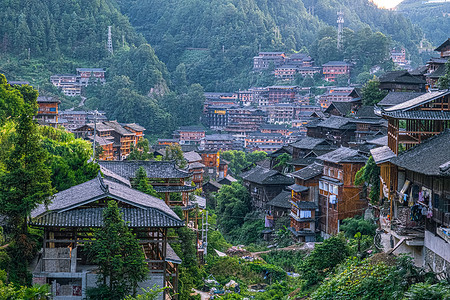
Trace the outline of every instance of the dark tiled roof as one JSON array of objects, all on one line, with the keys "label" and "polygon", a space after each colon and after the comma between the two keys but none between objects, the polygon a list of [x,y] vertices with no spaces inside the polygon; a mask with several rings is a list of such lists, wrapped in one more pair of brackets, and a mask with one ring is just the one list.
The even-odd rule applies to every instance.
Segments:
[{"label": "dark tiled roof", "polygon": [[229,141],[234,140],[233,136],[228,134],[214,134],[210,135],[206,135],[204,139],[208,141]]},{"label": "dark tiled roof", "polygon": [[425,64],[424,66],[421,66],[409,72],[411,75],[416,76],[422,76],[427,72],[428,68]]},{"label": "dark tiled roof", "polygon": [[394,152],[387,146],[382,146],[384,147],[381,147],[370,150],[370,152],[376,164],[378,164],[386,162],[396,156]]},{"label": "dark tiled roof", "polygon": [[357,111],[355,115],[355,118],[371,118],[380,119],[380,117],[375,114],[374,111],[374,106],[361,106]]},{"label": "dark tiled roof", "polygon": [[426,77],[433,78],[439,78],[445,75],[446,73],[446,66],[445,64],[441,64],[436,70],[431,73],[426,75]]},{"label": "dark tiled roof", "polygon": [[328,108],[323,112],[327,113],[331,113],[332,110],[335,109],[343,116],[345,116],[351,113],[352,107],[352,103],[350,102],[332,102]]},{"label": "dark tiled roof", "polygon": [[193,162],[200,161],[202,160],[201,155],[194,151],[190,151],[188,152],[183,153],[184,158],[189,162]]},{"label": "dark tiled roof", "polygon": [[[43,215],[37,217],[32,220],[30,224],[37,226],[53,226],[76,227],[99,227],[103,226],[103,208],[97,207],[99,208],[92,208],[76,209],[60,212],[49,212]],[[123,214],[122,217],[129,227],[139,228],[148,227],[179,227],[183,226],[182,221],[161,213],[154,209],[126,208],[119,208]]]},{"label": "dark tiled roof", "polygon": [[323,173],[323,165],[319,163],[315,162],[306,167],[292,173],[291,174],[293,177],[298,178],[303,180],[307,180],[320,175]]},{"label": "dark tiled roof", "polygon": [[116,121],[107,121],[103,122],[105,125],[111,128],[116,132],[122,135],[133,135],[135,134],[131,132],[126,129],[120,124]]},{"label": "dark tiled roof", "polygon": [[367,143],[373,144],[379,146],[387,146],[388,144],[388,137],[387,135],[385,136],[377,137],[373,139],[367,141]]},{"label": "dark tiled roof", "polygon": [[287,187],[287,188],[294,191],[294,192],[299,193],[306,191],[309,189],[308,187],[296,184],[294,184]]},{"label": "dark tiled roof", "polygon": [[305,137],[300,140],[295,142],[289,145],[295,148],[311,150],[320,145],[328,144],[325,139],[319,138],[309,137]]},{"label": "dark tiled roof", "polygon": [[125,185],[129,187],[131,187],[131,184],[129,180],[107,169],[100,165],[100,170],[104,177],[106,179],[120,183]]},{"label": "dark tiled roof", "polygon": [[447,40],[443,42],[440,46],[435,49],[434,51],[439,51],[437,52],[444,51],[446,47],[450,46],[450,38],[447,39]]},{"label": "dark tiled roof", "polygon": [[368,159],[359,154],[358,150],[356,150],[344,147],[340,147],[340,148],[318,157],[318,159],[328,162],[338,163],[345,162],[364,162]]},{"label": "dark tiled roof", "polygon": [[381,82],[379,83],[397,83],[418,84],[426,84],[426,81],[413,76],[407,71],[405,70],[402,70],[398,71],[394,71],[386,73],[380,77],[379,81]]},{"label": "dark tiled roof", "polygon": [[290,202],[291,196],[291,192],[287,191],[282,191],[281,193],[277,195],[277,196],[267,203],[267,206],[271,206],[284,208],[288,209],[291,208],[291,204]]},{"label": "dark tiled roof", "polygon": [[289,185],[293,183],[293,179],[286,176],[282,174],[277,171],[258,166],[255,167],[248,171],[241,174],[243,180],[252,182],[263,185]]},{"label": "dark tiled roof", "polygon": [[299,166],[307,166],[311,164],[312,164],[317,161],[317,157],[303,157],[305,158],[300,158],[293,160],[289,163],[290,165]]},{"label": "dark tiled roof", "polygon": [[318,122],[317,127],[321,127],[333,129],[356,129],[356,125],[351,123],[352,119],[338,116],[330,116],[329,118],[322,120],[319,124]]},{"label": "dark tiled roof", "polygon": [[400,167],[419,173],[432,176],[436,176],[443,175],[443,169],[445,173],[445,165],[449,163],[450,159],[450,129],[448,129],[440,134],[430,138],[408,150],[401,153],[396,157],[391,159],[390,162]]},{"label": "dark tiled roof", "polygon": [[143,131],[145,131],[145,128],[142,126],[138,124],[134,123],[130,123],[122,125],[125,127],[131,128],[130,129],[138,132]]},{"label": "dark tiled roof", "polygon": [[[166,204],[163,200],[157,198],[128,187],[120,183],[98,177],[91,180],[55,194],[50,205],[39,205],[31,214],[32,218],[43,217],[48,214],[56,216],[49,217],[49,223],[52,218],[56,218],[64,212],[73,211],[73,214],[68,214],[60,221],[69,220],[69,216],[77,216],[81,218],[80,213],[75,211],[79,207],[102,199],[111,198],[132,206],[139,211],[154,211],[149,214],[154,218],[157,216],[154,222],[159,222],[164,219],[171,220],[177,224],[182,225],[181,221],[178,217]],[[167,226],[171,224],[163,222],[158,225],[162,226]],[[74,224],[78,221],[74,218],[71,222]],[[88,217],[83,223],[84,222],[90,222]],[[84,211],[84,209],[79,210]]]},{"label": "dark tiled roof", "polygon": [[422,92],[390,92],[376,105],[381,106],[393,106],[407,101],[418,97],[424,94],[426,94]]},{"label": "dark tiled roof", "polygon": [[299,201],[295,202],[295,204],[298,208],[308,210],[312,210],[317,209],[317,206],[315,202],[305,201]]},{"label": "dark tiled roof", "polygon": [[385,111],[395,111],[399,110],[403,111],[411,109],[427,103],[449,94],[450,94],[450,91],[446,90],[444,91],[439,91],[426,93],[417,97],[391,107],[385,109]]},{"label": "dark tiled roof", "polygon": [[44,96],[40,96],[38,97],[37,98],[37,102],[40,103],[61,103],[61,101],[55,98],[51,97]]},{"label": "dark tiled roof", "polygon": [[284,125],[270,124],[263,124],[259,127],[262,129],[273,130],[283,130],[288,128]]},{"label": "dark tiled roof", "polygon": [[186,171],[181,170],[176,168],[175,162],[171,161],[100,161],[99,164],[104,167],[121,176],[128,179],[134,178],[137,170],[142,166],[146,170],[148,178],[186,178],[191,176],[192,174]]},{"label": "dark tiled roof", "polygon": [[193,162],[195,163],[190,163],[188,167],[189,170],[193,169],[204,168],[205,166],[205,165],[199,162]]},{"label": "dark tiled roof", "polygon": [[154,188],[156,192],[164,193],[165,192],[191,192],[195,190],[197,188],[194,186],[185,185],[175,186],[158,186],[156,185],[152,187]]},{"label": "dark tiled roof", "polygon": [[384,117],[385,116],[392,117],[396,119],[400,119],[407,120],[405,119],[422,120],[450,120],[450,112],[434,111],[394,111],[392,112],[383,112]]},{"label": "dark tiled roof", "polygon": [[349,63],[342,61],[330,61],[326,63],[321,66],[346,66],[350,65]]},{"label": "dark tiled roof", "polygon": [[167,244],[166,254],[166,258],[165,261],[170,262],[177,264],[181,264],[182,262],[182,261],[178,256],[170,245],[171,244]]}]

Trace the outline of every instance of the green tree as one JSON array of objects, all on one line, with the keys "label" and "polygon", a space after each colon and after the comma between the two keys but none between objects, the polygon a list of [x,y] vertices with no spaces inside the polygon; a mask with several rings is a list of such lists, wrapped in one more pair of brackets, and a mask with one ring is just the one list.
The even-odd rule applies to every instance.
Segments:
[{"label": "green tree", "polygon": [[127,156],[127,160],[150,160],[154,158],[154,157],[153,153],[150,153],[150,148],[148,139],[143,138],[138,141],[136,146],[132,145],[130,153],[128,157]]},{"label": "green tree", "polygon": [[94,233],[95,240],[87,246],[92,262],[98,266],[98,279],[99,287],[103,292],[102,299],[122,299],[130,293],[135,294],[138,283],[146,279],[148,275],[149,270],[144,258],[144,254],[135,236],[127,226],[123,219],[116,201],[108,201],[108,207],[104,209],[103,216],[103,226]]},{"label": "green tree", "polygon": [[383,91],[379,89],[380,81],[377,78],[370,80],[363,86],[362,91],[362,99],[363,105],[372,105],[376,104],[380,101],[387,95],[387,91]]},{"label": "green tree", "polygon": [[145,170],[142,166],[136,171],[135,179],[133,183],[133,186],[138,190],[145,193],[155,197],[159,198],[158,194],[150,183]]},{"label": "green tree", "polygon": [[217,205],[217,220],[219,227],[224,235],[228,236],[235,230],[241,227],[246,216],[251,210],[250,196],[246,188],[237,182],[233,182],[232,184],[223,186],[216,195]]},{"label": "green tree", "polygon": [[365,220],[361,217],[353,217],[355,218],[350,218],[344,219],[342,224],[340,228],[344,233],[347,238],[353,238],[358,232],[362,234],[363,235],[373,236],[375,235],[377,226],[373,221],[369,220]]},{"label": "green tree", "polygon": [[374,204],[378,203],[380,199],[380,178],[379,180],[380,172],[380,167],[377,166],[372,156],[371,156],[366,163],[364,167],[363,167],[356,173],[355,178],[355,182],[354,180],[355,185],[361,185],[365,183],[369,184],[370,190],[369,195],[370,201]]},{"label": "green tree", "polygon": [[37,111],[37,91],[29,86],[23,86],[17,89],[23,99],[24,108],[17,120],[17,125],[14,133],[10,135],[13,148],[7,155],[7,159],[4,165],[4,171],[0,173],[0,213],[5,216],[12,229],[13,242],[9,250],[12,257],[13,281],[25,285],[30,278],[25,264],[34,256],[34,242],[29,238],[27,222],[32,210],[40,204],[49,203],[54,190],[51,185],[51,171],[47,163],[48,153],[43,149],[37,127],[33,119]]},{"label": "green tree", "polygon": [[165,153],[164,160],[169,161],[174,161],[177,166],[177,167],[182,168],[186,167],[187,163],[188,162],[184,159],[183,152],[180,145],[176,144],[173,144],[168,146],[167,145]]},{"label": "green tree", "polygon": [[291,155],[287,153],[283,153],[274,160],[278,163],[273,167],[276,168],[280,168],[284,173],[287,168],[288,168],[289,164],[292,160],[292,156]]},{"label": "green tree", "polygon": [[439,78],[438,83],[439,88],[442,89],[448,89],[450,86],[450,63],[448,60],[445,64],[445,75]]}]

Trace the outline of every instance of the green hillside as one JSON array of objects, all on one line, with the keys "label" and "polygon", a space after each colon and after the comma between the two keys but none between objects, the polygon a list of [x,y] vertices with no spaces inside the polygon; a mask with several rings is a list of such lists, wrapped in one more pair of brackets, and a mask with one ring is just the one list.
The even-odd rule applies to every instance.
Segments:
[{"label": "green hillside", "polygon": [[450,37],[450,2],[442,3],[427,3],[421,0],[405,0],[396,7],[396,10],[410,18],[412,22],[421,28],[425,35],[426,39],[430,41],[435,46],[437,46]]},{"label": "green hillside", "polygon": [[[129,16],[131,24],[144,36],[154,48],[159,58],[167,64],[169,70],[174,70],[179,63],[186,64],[188,81],[201,83],[207,90],[234,90],[254,84],[259,79],[254,75],[249,75],[252,65],[252,57],[256,55],[258,50],[297,51],[306,49],[321,63],[330,58],[340,59],[344,58],[351,59],[347,52],[356,53],[355,49],[345,49],[342,53],[335,50],[336,28],[336,13],[340,8],[344,13],[347,26],[358,36],[363,36],[362,31],[367,35],[367,26],[371,29],[370,35],[379,31],[386,36],[388,44],[395,46],[405,46],[416,62],[418,62],[417,45],[422,35],[420,29],[416,28],[403,16],[378,8],[368,0],[344,1],[330,0],[289,0],[279,1],[257,0],[215,0],[211,1],[193,0],[169,0],[164,2],[153,0],[120,0],[119,4],[123,12]],[[365,47],[355,43],[351,46],[363,51]],[[319,42],[325,37],[328,41],[325,53],[323,47],[326,41]]]}]

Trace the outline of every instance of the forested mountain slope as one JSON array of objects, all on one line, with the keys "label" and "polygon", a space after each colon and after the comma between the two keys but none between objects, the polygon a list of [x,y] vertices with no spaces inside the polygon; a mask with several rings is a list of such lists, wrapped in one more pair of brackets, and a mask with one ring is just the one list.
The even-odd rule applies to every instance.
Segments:
[{"label": "forested mountain slope", "polygon": [[[255,83],[255,78],[249,75],[252,65],[252,57],[256,55],[259,49],[263,51],[291,51],[306,48],[318,59],[319,64],[330,57],[319,52],[319,41],[325,37],[335,41],[336,31],[336,13],[340,9],[344,12],[345,26],[355,31],[359,31],[368,26],[373,32],[380,31],[388,37],[392,36],[392,44],[405,46],[412,55],[418,59],[416,46],[422,35],[419,28],[414,28],[406,18],[389,11],[379,9],[367,0],[286,0],[280,1],[258,0],[170,0],[162,2],[155,0],[117,0],[123,12],[129,16],[132,24],[152,45],[160,59],[165,62],[170,70],[175,69],[178,64],[182,63],[186,65],[189,82],[199,81],[207,90],[224,90],[242,88]],[[329,43],[327,51],[331,53],[335,44]],[[344,53],[338,53],[336,58],[346,58]]]},{"label": "forested mountain slope", "polygon": [[[78,105],[79,100],[63,96],[50,82],[50,76],[59,73],[74,74],[79,67],[102,67],[106,69],[106,85],[90,87],[86,90],[88,98],[84,106],[89,109],[100,109],[106,111],[108,118],[124,122],[137,122],[147,128],[147,134],[161,135],[170,133],[176,126],[196,124],[199,120],[203,91],[197,84],[192,86],[179,79],[184,77],[182,68],[172,78],[164,63],[159,60],[151,46],[147,44],[145,38],[130,25],[128,18],[121,13],[115,0],[74,0],[70,1],[48,0],[0,0],[0,73],[5,73],[9,80],[27,80],[43,94],[59,97],[64,108]],[[107,51],[108,26],[112,26],[113,55]],[[192,109],[197,110],[188,115],[182,113]],[[170,84],[173,78],[176,85]]]},{"label": "forested mountain slope", "polygon": [[410,18],[412,22],[420,27],[428,40],[432,42],[433,46],[437,46],[450,37],[450,2],[434,3],[429,3],[422,0],[405,0],[396,7],[396,10]]}]

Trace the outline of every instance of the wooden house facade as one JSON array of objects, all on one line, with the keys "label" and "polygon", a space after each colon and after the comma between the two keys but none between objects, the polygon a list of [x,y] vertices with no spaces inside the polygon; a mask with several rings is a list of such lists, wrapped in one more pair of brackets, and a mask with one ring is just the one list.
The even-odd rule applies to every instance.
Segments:
[{"label": "wooden house facade", "polygon": [[41,205],[31,213],[30,226],[43,229],[44,237],[42,250],[39,254],[36,266],[32,273],[34,283],[45,284],[50,284],[54,299],[86,299],[86,289],[97,286],[97,266],[92,264],[87,254],[86,245],[93,241],[93,231],[103,225],[103,213],[108,201],[116,201],[123,214],[123,218],[138,239],[144,253],[149,270],[149,278],[139,285],[145,288],[154,284],[167,288],[158,299],[176,299],[178,290],[178,265],[182,262],[169,245],[167,237],[168,228],[178,228],[184,225],[177,215],[161,200],[133,189],[123,184],[104,179],[99,174],[97,178],[55,194],[52,203],[47,207]]},{"label": "wooden house facade", "polygon": [[355,174],[366,164],[367,158],[360,154],[357,150],[342,147],[317,158],[323,161],[323,174],[320,179],[319,184],[319,199],[320,219],[319,224],[321,233],[326,237],[333,235],[338,233],[340,224],[343,219],[357,216],[363,214],[368,205],[367,200],[363,192],[363,188],[354,184]]},{"label": "wooden house facade", "polygon": [[243,184],[249,192],[251,197],[252,207],[256,210],[263,211],[267,209],[267,203],[275,197],[288,186],[294,183],[294,180],[282,174],[277,171],[258,166],[257,166],[241,174],[243,180]]}]

